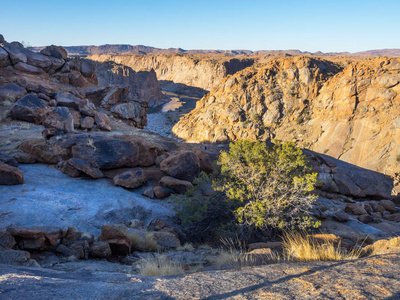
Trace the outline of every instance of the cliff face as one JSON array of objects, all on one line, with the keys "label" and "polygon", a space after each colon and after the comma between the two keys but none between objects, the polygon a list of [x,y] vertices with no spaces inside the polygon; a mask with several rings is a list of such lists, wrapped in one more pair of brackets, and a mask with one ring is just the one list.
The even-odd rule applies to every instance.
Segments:
[{"label": "cliff face", "polygon": [[96,74],[100,85],[105,86],[115,85],[121,87],[128,87],[128,97],[132,99],[142,100],[147,101],[150,107],[159,105],[163,103],[165,99],[161,91],[161,88],[154,70],[137,72],[128,67],[111,62],[105,62],[96,64]]},{"label": "cliff face", "polygon": [[241,70],[253,64],[254,58],[234,58],[227,56],[188,55],[161,54],[159,55],[93,55],[89,56],[90,59],[101,62],[108,61],[112,61],[129,67],[136,71],[151,71],[153,68],[156,73],[158,80],[167,81],[165,84],[174,83],[182,84],[191,87],[199,88],[207,91],[220,82],[226,76]]},{"label": "cliff face", "polygon": [[174,126],[173,131],[177,136],[187,140],[202,141],[222,141],[243,138],[268,140],[274,138],[286,141],[293,140],[300,146],[367,168],[394,175],[399,167],[400,153],[400,60],[392,58],[344,59],[327,60],[318,58],[300,57],[287,57],[276,59],[244,70],[228,77],[197,103],[196,109],[185,116]]}]

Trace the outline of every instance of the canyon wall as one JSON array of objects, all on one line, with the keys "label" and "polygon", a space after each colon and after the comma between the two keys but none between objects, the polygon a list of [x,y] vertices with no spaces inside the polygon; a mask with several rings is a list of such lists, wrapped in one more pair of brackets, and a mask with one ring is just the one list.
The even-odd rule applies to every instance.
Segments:
[{"label": "canyon wall", "polygon": [[332,156],[359,166],[393,175],[397,174],[400,164],[400,60],[395,58],[342,58],[328,59],[304,57],[281,57],[246,69],[226,78],[208,94],[198,101],[195,109],[185,116],[174,126],[173,131],[178,137],[188,140],[200,142],[205,141],[218,142],[243,138],[267,140],[276,138],[285,141],[295,141],[299,146]]},{"label": "canyon wall", "polygon": [[[174,91],[172,84],[181,84],[189,87],[193,87],[208,91],[214,86],[221,82],[223,78],[254,64],[255,58],[222,56],[218,55],[213,56],[203,55],[190,55],[170,54],[148,55],[110,55],[106,54],[102,55],[95,54],[88,57],[89,59],[102,62],[111,61],[130,67],[135,71],[151,71],[153,68],[156,73],[158,80],[165,81],[164,86]],[[182,88],[182,86],[176,86],[176,89]]]}]

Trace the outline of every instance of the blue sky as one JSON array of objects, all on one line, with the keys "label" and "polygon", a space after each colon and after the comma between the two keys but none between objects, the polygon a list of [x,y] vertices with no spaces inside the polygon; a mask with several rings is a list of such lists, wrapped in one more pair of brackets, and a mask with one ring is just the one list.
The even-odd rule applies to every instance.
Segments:
[{"label": "blue sky", "polygon": [[139,44],[163,48],[176,47],[187,49],[245,49],[256,50],[299,49],[305,51],[348,51],[352,52],[373,49],[400,48],[400,0],[363,1],[353,0],[318,1],[310,0],[285,1],[217,0],[185,0],[143,0],[139,1],[101,0],[60,1],[22,0],[0,0],[0,32],[9,41],[22,41],[33,46],[54,44],[61,45]]}]

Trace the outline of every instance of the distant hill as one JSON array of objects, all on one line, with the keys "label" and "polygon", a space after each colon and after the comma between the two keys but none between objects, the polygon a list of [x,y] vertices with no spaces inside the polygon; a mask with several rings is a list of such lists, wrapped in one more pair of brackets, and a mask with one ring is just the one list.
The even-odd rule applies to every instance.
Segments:
[{"label": "distant hill", "polygon": [[[296,49],[288,50],[257,50],[259,51],[243,50],[187,50],[180,48],[172,48],[164,49],[141,45],[115,44],[105,44],[107,45],[93,46],[68,46],[64,47],[68,52],[70,56],[85,56],[95,54],[111,54],[124,55],[143,54],[141,55],[150,54],[172,53],[193,54],[204,54],[211,53],[231,55],[233,56],[238,55],[260,55],[277,54],[300,55],[331,56],[358,56],[362,57],[369,56],[400,56],[400,49],[389,49],[371,50],[353,53],[347,52],[331,52],[325,53],[320,51],[316,52],[301,51]],[[31,49],[35,51],[39,51],[45,47],[32,47]]]}]

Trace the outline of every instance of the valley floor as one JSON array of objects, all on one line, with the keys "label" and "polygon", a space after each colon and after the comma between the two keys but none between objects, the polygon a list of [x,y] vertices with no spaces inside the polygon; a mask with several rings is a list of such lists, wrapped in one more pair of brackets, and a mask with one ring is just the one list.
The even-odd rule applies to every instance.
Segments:
[{"label": "valley floor", "polygon": [[283,263],[242,269],[238,270],[203,272],[185,275],[162,277],[146,277],[119,273],[93,272],[86,270],[75,272],[65,272],[43,269],[36,269],[6,265],[0,265],[0,299],[7,299],[160,299],[394,299],[400,299],[400,275],[398,271],[400,267],[400,253],[392,253],[378,256],[368,257],[352,261],[297,263]]}]

